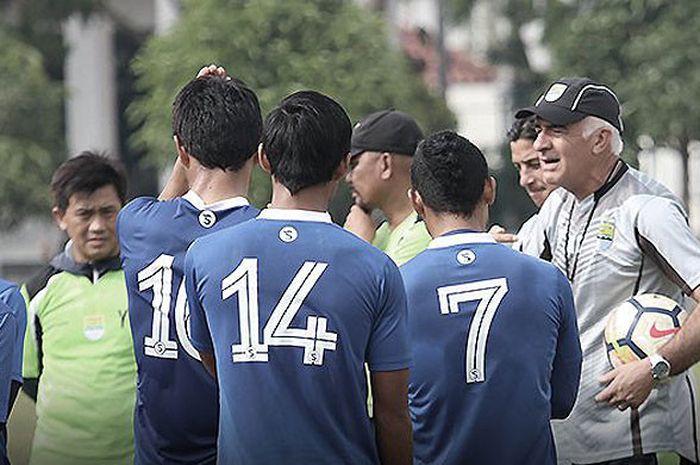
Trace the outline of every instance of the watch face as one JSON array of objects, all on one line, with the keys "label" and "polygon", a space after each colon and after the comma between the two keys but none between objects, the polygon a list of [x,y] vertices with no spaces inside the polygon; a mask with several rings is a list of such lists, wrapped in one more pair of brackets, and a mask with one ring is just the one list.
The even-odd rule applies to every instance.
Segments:
[{"label": "watch face", "polygon": [[653,378],[659,380],[664,379],[669,376],[670,369],[670,365],[664,360],[660,360],[655,363],[652,369],[652,374]]}]

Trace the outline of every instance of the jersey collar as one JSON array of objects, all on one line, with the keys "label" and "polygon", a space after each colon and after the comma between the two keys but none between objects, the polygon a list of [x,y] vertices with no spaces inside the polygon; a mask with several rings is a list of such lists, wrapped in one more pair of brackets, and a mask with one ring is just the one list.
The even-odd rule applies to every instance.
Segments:
[{"label": "jersey collar", "polygon": [[181,197],[199,210],[203,210],[218,211],[230,209],[243,206],[248,206],[249,204],[247,199],[239,196],[218,201],[211,204],[207,205],[199,195],[191,190]]},{"label": "jersey collar", "polygon": [[282,209],[268,208],[261,211],[257,218],[261,219],[289,221],[304,221],[315,222],[332,223],[331,215],[327,212],[322,212],[306,210],[290,209]]},{"label": "jersey collar", "polygon": [[496,243],[496,240],[490,234],[483,232],[452,232],[433,239],[428,246],[428,249],[444,248],[459,245],[486,243]]},{"label": "jersey collar", "polygon": [[629,169],[628,165],[622,159],[618,159],[618,161],[612,171],[608,179],[599,189],[594,192],[594,200],[597,201],[601,199],[606,193],[612,189]]}]

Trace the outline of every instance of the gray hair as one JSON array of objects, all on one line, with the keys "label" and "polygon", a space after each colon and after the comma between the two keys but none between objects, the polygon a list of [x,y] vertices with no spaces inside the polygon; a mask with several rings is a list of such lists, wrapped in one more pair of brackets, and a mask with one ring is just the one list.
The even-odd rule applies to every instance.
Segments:
[{"label": "gray hair", "polygon": [[619,156],[622,152],[624,145],[619,131],[610,123],[600,118],[593,116],[588,116],[582,120],[582,126],[581,130],[584,138],[587,139],[597,130],[603,128],[610,130],[612,137],[610,146],[614,155]]}]

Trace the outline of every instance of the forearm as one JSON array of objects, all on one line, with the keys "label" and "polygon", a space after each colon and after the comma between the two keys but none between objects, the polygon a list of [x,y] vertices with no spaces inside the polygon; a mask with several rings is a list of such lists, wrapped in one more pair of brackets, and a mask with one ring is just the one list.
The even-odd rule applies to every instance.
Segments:
[{"label": "forearm", "polygon": [[412,463],[412,437],[411,422],[407,410],[400,412],[386,412],[379,406],[375,403],[374,407],[376,434],[376,440],[380,458],[381,465],[407,465]]},{"label": "forearm", "polygon": [[410,465],[412,461],[412,434],[411,423],[408,412],[408,369],[387,372],[372,372],[371,377],[373,393],[376,442],[379,453],[381,465]]},{"label": "forearm", "polygon": [[200,352],[200,356],[202,363],[206,369],[215,380],[217,378],[216,365],[215,358],[213,353],[204,352]]},{"label": "forearm", "polygon": [[183,195],[188,191],[189,187],[185,173],[185,168],[181,163],[179,157],[177,157],[168,180],[158,198],[160,200],[169,200]]},{"label": "forearm", "polygon": [[[678,333],[663,347],[659,350],[659,354],[667,360],[671,366],[671,375],[676,375],[684,371],[700,360],[700,305],[696,305],[694,310]],[[697,290],[693,293],[693,297],[697,299]]]}]

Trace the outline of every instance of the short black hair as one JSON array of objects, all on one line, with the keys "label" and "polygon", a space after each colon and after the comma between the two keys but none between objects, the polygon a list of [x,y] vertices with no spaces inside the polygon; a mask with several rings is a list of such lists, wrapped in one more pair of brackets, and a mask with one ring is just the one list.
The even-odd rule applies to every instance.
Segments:
[{"label": "short black hair", "polygon": [[51,182],[50,189],[53,196],[54,206],[63,211],[67,209],[71,195],[78,193],[90,194],[103,187],[109,185],[114,187],[122,205],[126,202],[127,181],[124,166],[118,161],[103,154],[90,151],[85,151],[61,164],[54,173]]},{"label": "short black hair", "polygon": [[262,129],[262,119],[259,102],[255,93],[243,82],[234,78],[223,78],[216,76],[205,76],[190,81],[178,94],[173,104],[172,115],[172,125],[173,131],[188,154],[194,157],[205,167],[210,169],[217,168],[224,170],[239,170],[257,151]]},{"label": "short black hair", "polygon": [[509,142],[515,142],[520,139],[522,139],[534,141],[538,135],[536,128],[536,116],[527,116],[529,117],[517,118],[515,119],[511,127],[507,132],[507,135]]},{"label": "short black hair", "polygon": [[483,154],[477,147],[465,138],[452,131],[444,130],[431,135],[418,146],[411,165],[411,180],[413,188],[420,194],[425,205],[437,213],[453,213],[470,217],[483,194],[484,184],[488,176],[488,167]]},{"label": "short black hair", "polygon": [[293,194],[305,188],[330,181],[336,169],[349,152],[352,130],[350,119],[342,106],[330,97],[314,91],[299,91],[285,98],[266,118],[262,139],[263,149],[271,165],[271,171],[275,178]]}]

